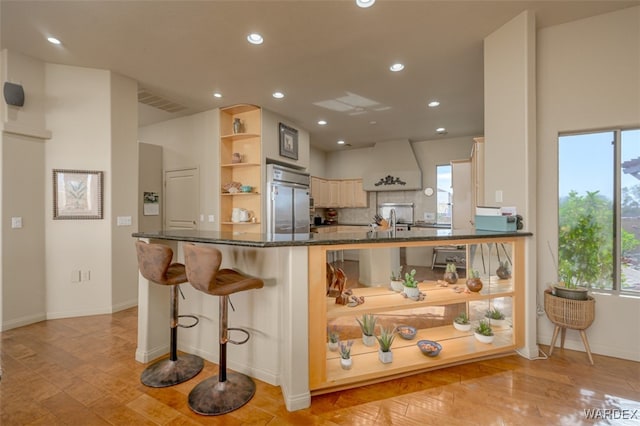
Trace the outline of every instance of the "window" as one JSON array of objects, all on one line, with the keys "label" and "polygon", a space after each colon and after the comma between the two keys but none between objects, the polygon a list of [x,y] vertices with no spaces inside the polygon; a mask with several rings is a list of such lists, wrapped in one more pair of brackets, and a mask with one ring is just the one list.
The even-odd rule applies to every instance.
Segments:
[{"label": "window", "polygon": [[436,188],[437,204],[436,223],[441,224],[451,224],[451,199],[452,195],[451,176],[451,165],[438,165],[436,168]]},{"label": "window", "polygon": [[640,293],[640,129],[627,130],[616,130],[559,136],[559,167],[558,192],[559,202],[558,259],[558,274],[560,279],[571,283],[598,289]]}]

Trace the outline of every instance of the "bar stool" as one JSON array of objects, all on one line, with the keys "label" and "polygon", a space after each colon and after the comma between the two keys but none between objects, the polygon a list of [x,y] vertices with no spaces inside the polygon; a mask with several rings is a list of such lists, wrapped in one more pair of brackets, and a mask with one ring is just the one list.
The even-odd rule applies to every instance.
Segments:
[{"label": "bar stool", "polygon": [[[214,247],[185,244],[184,251],[187,277],[192,286],[198,290],[211,295],[219,296],[219,374],[202,381],[189,394],[188,401],[190,408],[196,413],[206,415],[220,415],[236,410],[248,402],[255,393],[255,384],[250,377],[240,373],[233,372],[227,373],[226,364],[227,358],[226,343],[243,344],[249,340],[249,334],[246,330],[228,327],[228,313],[229,295],[235,293],[252,289],[262,288],[264,284],[261,279],[250,277],[230,269],[219,269],[222,259],[222,253]],[[240,341],[231,340],[228,333],[231,329],[246,334],[245,339]]]},{"label": "bar stool", "polygon": [[[202,369],[205,361],[199,356],[188,354],[177,355],[177,326],[188,328],[195,326],[198,322],[198,318],[192,315],[178,315],[178,298],[179,284],[187,282],[185,266],[179,263],[171,263],[173,252],[170,247],[160,244],[151,244],[139,240],[135,242],[139,269],[142,276],[148,280],[157,284],[170,286],[170,354],[169,358],[158,361],[148,366],[141,375],[141,381],[144,385],[157,388],[171,386],[185,381],[197,375]],[[181,325],[178,320],[183,317],[194,318],[195,323],[188,325]]]}]

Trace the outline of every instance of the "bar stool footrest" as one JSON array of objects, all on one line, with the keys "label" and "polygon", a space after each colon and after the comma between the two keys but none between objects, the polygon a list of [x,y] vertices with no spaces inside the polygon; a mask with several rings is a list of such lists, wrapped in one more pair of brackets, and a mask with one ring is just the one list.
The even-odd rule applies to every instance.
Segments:
[{"label": "bar stool footrest", "polygon": [[193,315],[178,315],[178,319],[183,318],[189,318],[195,321],[193,322],[195,323],[186,325],[187,324],[182,324],[178,323],[178,327],[185,328],[190,328],[194,327],[199,324],[199,319],[197,316]]},{"label": "bar stool footrest", "polygon": [[229,328],[226,330],[231,331],[237,331],[245,334],[246,338],[245,339],[240,341],[236,341],[229,339],[228,338],[228,343],[236,344],[237,345],[241,345],[245,343],[249,340],[250,336],[250,335],[246,330],[239,328]]},{"label": "bar stool footrest", "polygon": [[201,382],[189,393],[188,400],[189,407],[195,412],[202,415],[221,415],[236,410],[250,401],[255,393],[256,388],[255,384],[251,378],[241,373],[228,372],[226,382],[219,382],[218,376],[211,377]]},{"label": "bar stool footrest", "polygon": [[157,388],[166,387],[187,381],[197,375],[203,369],[204,361],[201,357],[190,354],[181,354],[175,362],[168,358],[158,361],[148,366],[143,372],[141,376],[141,382],[147,386]]}]

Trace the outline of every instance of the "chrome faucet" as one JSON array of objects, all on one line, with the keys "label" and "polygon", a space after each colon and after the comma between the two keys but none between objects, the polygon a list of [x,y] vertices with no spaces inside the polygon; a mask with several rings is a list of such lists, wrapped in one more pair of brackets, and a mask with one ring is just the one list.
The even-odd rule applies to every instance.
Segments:
[{"label": "chrome faucet", "polygon": [[394,208],[390,209],[390,220],[389,218],[391,230],[391,235],[392,237],[396,237],[396,224],[397,220],[396,216],[396,212]]}]

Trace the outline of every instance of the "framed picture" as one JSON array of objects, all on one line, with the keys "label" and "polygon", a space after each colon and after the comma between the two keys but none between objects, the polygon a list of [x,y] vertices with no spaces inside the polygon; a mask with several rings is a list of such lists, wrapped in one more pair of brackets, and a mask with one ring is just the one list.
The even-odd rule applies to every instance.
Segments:
[{"label": "framed picture", "polygon": [[103,219],[103,171],[69,170],[53,169],[53,220],[68,220]]},{"label": "framed picture", "polygon": [[298,131],[282,123],[279,123],[279,144],[280,148],[279,152],[281,156],[297,160],[298,158]]}]

